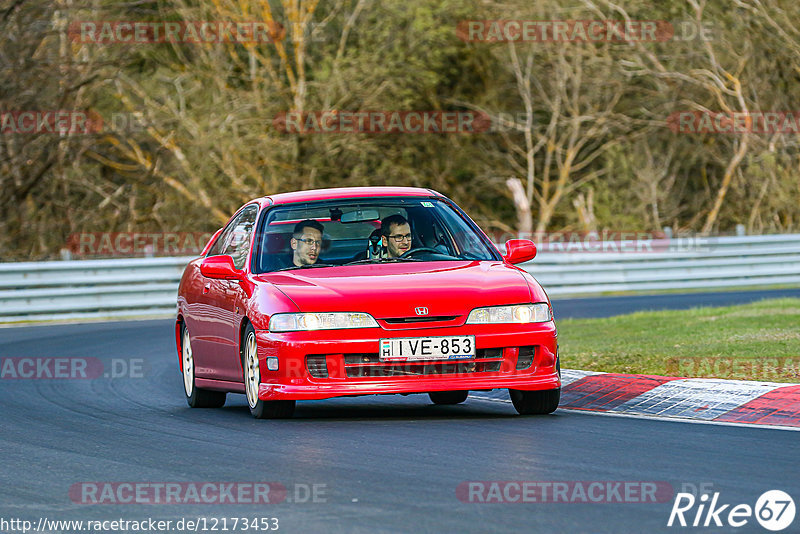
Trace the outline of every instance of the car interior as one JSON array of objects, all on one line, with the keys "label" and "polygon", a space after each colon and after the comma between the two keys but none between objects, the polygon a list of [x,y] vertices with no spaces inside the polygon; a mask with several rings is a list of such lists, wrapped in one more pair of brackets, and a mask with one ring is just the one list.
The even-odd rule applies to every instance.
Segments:
[{"label": "car interior", "polygon": [[[311,217],[324,225],[323,242],[318,263],[341,265],[354,261],[386,258],[386,251],[381,242],[381,219],[394,213],[399,213],[409,220],[412,232],[412,249],[423,248],[449,255],[453,248],[448,239],[448,234],[437,221],[429,209],[412,206],[406,208],[389,210],[382,209],[380,215],[369,220],[342,221],[340,214],[337,221],[335,213],[333,217]],[[267,228],[262,247],[255,266],[257,272],[272,272],[291,265],[291,239],[294,226],[299,220],[272,221]],[[361,231],[362,236],[353,236]]]}]

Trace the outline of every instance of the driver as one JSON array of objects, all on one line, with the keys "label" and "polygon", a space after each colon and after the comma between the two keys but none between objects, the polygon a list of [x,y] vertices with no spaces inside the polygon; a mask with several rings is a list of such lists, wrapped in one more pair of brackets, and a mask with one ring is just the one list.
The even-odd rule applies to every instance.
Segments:
[{"label": "driver", "polygon": [[410,225],[406,218],[398,214],[394,214],[383,219],[381,225],[382,245],[386,248],[389,258],[396,258],[400,256],[411,249],[412,237]]},{"label": "driver", "polygon": [[300,222],[295,226],[291,241],[291,247],[293,251],[292,261],[294,266],[301,267],[305,265],[312,265],[316,263],[318,259],[322,243],[323,229],[323,225],[317,221],[308,219]]}]

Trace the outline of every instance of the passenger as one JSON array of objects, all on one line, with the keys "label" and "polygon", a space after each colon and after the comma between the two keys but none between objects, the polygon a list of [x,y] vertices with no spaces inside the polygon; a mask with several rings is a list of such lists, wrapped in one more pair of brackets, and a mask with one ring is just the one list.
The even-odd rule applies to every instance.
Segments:
[{"label": "passenger", "polygon": [[396,258],[400,256],[411,249],[412,239],[410,224],[402,215],[394,214],[383,219],[381,225],[382,245],[386,248],[389,258]]},{"label": "passenger", "polygon": [[293,251],[293,256],[292,261],[294,266],[301,267],[305,265],[313,265],[318,261],[322,243],[322,238],[324,229],[322,224],[314,220],[308,219],[300,222],[295,226],[291,241],[291,247]]}]

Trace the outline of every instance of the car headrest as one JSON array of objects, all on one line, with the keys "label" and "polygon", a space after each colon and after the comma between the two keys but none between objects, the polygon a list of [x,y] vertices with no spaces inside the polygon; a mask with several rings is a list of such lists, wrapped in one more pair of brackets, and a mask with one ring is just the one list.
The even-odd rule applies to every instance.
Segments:
[{"label": "car headrest", "polygon": [[280,265],[280,257],[289,255],[291,234],[272,233],[266,235],[262,251],[258,260],[259,268],[261,272],[271,271],[275,268]]},{"label": "car headrest", "polygon": [[422,247],[433,248],[439,241],[439,239],[435,232],[434,226],[431,224],[418,224],[416,228],[417,232],[417,236],[419,240]]},{"label": "car headrest", "polygon": [[266,237],[265,248],[266,252],[270,254],[288,252],[290,247],[289,243],[291,238],[291,234],[268,234]]}]

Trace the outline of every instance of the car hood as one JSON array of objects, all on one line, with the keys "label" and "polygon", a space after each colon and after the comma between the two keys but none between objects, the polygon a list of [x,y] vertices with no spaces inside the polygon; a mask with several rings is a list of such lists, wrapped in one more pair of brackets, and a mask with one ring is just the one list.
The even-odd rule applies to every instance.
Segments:
[{"label": "car hood", "polygon": [[447,316],[464,315],[476,307],[530,302],[532,297],[526,279],[519,270],[502,262],[476,261],[440,262],[376,264],[297,270],[263,274],[256,277],[256,282],[273,284],[294,302],[301,312],[350,311],[366,312],[379,319],[385,318],[414,317],[416,307],[427,307],[429,316]]}]

